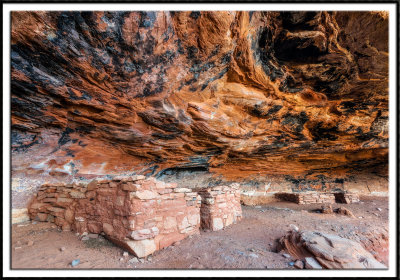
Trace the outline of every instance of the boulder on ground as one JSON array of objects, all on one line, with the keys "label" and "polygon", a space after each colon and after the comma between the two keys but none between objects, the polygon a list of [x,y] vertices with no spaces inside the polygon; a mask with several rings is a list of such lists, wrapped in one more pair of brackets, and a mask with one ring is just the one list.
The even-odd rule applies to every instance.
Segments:
[{"label": "boulder on ground", "polygon": [[306,268],[310,268],[317,269],[319,264],[322,268],[333,269],[361,269],[365,268],[372,269],[384,269],[387,267],[376,260],[372,254],[367,251],[358,243],[354,241],[334,235],[317,232],[305,231],[301,232],[289,231],[285,236],[280,239],[280,246],[296,259],[300,260],[304,260]]}]

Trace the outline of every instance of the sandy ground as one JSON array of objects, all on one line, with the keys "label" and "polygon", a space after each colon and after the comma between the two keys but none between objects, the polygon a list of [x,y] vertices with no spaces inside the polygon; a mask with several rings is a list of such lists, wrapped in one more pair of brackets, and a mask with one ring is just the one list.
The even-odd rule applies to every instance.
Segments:
[{"label": "sandy ground", "polygon": [[[286,231],[290,229],[290,224],[296,225],[301,230],[314,230],[337,235],[358,241],[365,241],[382,234],[388,236],[388,203],[387,198],[370,198],[365,197],[358,203],[348,205],[340,204],[333,204],[333,209],[343,206],[352,211],[356,218],[349,217],[336,214],[323,214],[313,211],[321,207],[322,204],[302,205],[286,202],[275,202],[260,206],[242,206],[243,212],[243,219],[238,223],[218,232],[201,232],[201,234],[189,237],[175,245],[156,252],[146,260],[142,259],[137,262],[129,262],[135,257],[131,255],[123,257],[123,250],[117,247],[102,237],[86,240],[82,240],[72,232],[60,232],[53,223],[29,222],[12,226],[11,253],[12,269],[34,268],[51,269],[57,268],[64,269],[97,269],[101,268],[114,269],[294,269],[291,258],[285,258],[281,252],[277,252],[277,240],[284,235]],[[367,249],[387,266],[387,251],[384,247],[379,253],[375,249],[382,246],[378,244]],[[78,266],[72,267],[71,262],[76,259],[80,260]]]}]

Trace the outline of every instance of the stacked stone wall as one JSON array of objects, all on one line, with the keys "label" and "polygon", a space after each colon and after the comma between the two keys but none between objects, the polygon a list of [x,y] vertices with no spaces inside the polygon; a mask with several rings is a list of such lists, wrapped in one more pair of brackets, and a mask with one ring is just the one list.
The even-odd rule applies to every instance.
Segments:
[{"label": "stacked stone wall", "polygon": [[199,190],[199,193],[202,198],[201,211],[200,209],[201,219],[201,228],[216,231],[235,223],[242,218],[242,212],[240,202],[240,190],[238,184],[232,184],[229,186],[218,186]]},{"label": "stacked stone wall", "polygon": [[[221,186],[197,191],[187,188],[178,188],[175,183],[166,183],[151,177],[147,179],[143,176],[132,176],[130,177],[117,177],[112,180],[95,180],[87,184],[50,184],[42,185],[28,208],[30,218],[35,220],[53,222],[65,231],[73,230],[81,234],[88,233],[104,234],[110,240],[139,257],[144,257],[185,238],[190,235],[200,234],[200,226],[214,230],[218,230],[238,221],[242,217],[239,185]],[[202,205],[202,197],[206,200]]]},{"label": "stacked stone wall", "polygon": [[190,235],[199,233],[200,221],[200,210],[201,198],[197,193],[185,188],[177,188],[176,184],[170,184],[158,181],[153,178],[146,179],[140,176],[109,180],[93,181],[87,185],[79,184],[69,184],[43,185],[40,189],[29,208],[30,219],[53,222],[64,230],[73,230],[79,233],[103,233],[114,242],[140,257],[146,256],[177,241],[181,240]]},{"label": "stacked stone wall", "polygon": [[348,204],[352,203],[356,203],[360,201],[359,196],[358,194],[352,193],[334,193],[336,201],[340,203],[344,203]]},{"label": "stacked stone wall", "polygon": [[298,204],[304,204],[323,203],[328,203],[330,204],[335,203],[335,195],[332,193],[324,193],[311,192],[307,193],[278,193],[274,196],[281,200],[294,202]]}]

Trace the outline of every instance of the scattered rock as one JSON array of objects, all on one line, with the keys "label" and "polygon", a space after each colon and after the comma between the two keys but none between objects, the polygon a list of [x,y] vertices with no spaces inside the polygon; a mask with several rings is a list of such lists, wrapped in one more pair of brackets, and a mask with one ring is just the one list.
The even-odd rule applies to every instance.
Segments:
[{"label": "scattered rock", "polygon": [[13,249],[17,250],[22,249],[22,247],[16,247]]},{"label": "scattered rock", "polygon": [[260,206],[255,206],[255,208],[259,209],[260,208],[262,207]]},{"label": "scattered rock", "polygon": [[[332,269],[352,269],[375,268],[386,268],[385,266],[376,260],[372,254],[365,250],[361,244],[351,240],[335,235],[328,234],[320,232],[305,231],[300,233],[290,232],[280,239],[280,245],[297,259],[302,259],[306,256],[306,268],[311,268],[315,269],[321,267]],[[309,257],[311,253],[314,257]]]},{"label": "scattered rock", "polygon": [[29,225],[27,224],[18,224],[17,227],[23,227]]},{"label": "scattered rock", "polygon": [[299,230],[299,229],[296,225],[290,224],[289,226],[291,230],[295,231],[296,232],[300,231]]},{"label": "scattered rock", "polygon": [[94,239],[98,238],[99,236],[100,235],[96,234],[90,233],[92,234],[88,234],[88,237]]},{"label": "scattered rock", "polygon": [[258,255],[253,253],[249,254],[249,256],[253,258],[258,258]]},{"label": "scattered rock", "polygon": [[66,250],[66,248],[65,247],[61,247],[60,250],[62,252]]},{"label": "scattered rock", "polygon": [[382,211],[382,209],[380,208],[375,208],[379,211]]},{"label": "scattered rock", "polygon": [[121,262],[125,259],[121,257],[119,260]]},{"label": "scattered rock", "polygon": [[245,254],[245,253],[239,250],[235,249],[235,252],[239,254],[240,255],[244,256]]},{"label": "scattered rock", "polygon": [[129,253],[125,251],[124,253],[123,251],[123,257],[128,257],[129,255]]},{"label": "scattered rock", "polygon": [[88,236],[84,236],[80,239],[83,241],[86,241],[90,239]]},{"label": "scattered rock", "polygon": [[71,262],[71,266],[73,267],[77,266],[80,262],[80,259],[76,259]]},{"label": "scattered rock", "polygon": [[32,225],[33,223],[34,225],[38,223],[36,221],[32,221]]},{"label": "scattered rock", "polygon": [[138,263],[139,262],[138,258],[135,257],[131,259],[130,258],[129,263]]},{"label": "scattered rock", "polygon": [[31,240],[29,240],[27,244],[27,246],[31,246],[35,243]]},{"label": "scattered rock", "polygon": [[339,207],[341,208],[336,209],[336,211],[338,214],[345,215],[350,217],[355,218],[354,214],[351,211],[344,207]]},{"label": "scattered rock", "polygon": [[46,213],[38,213],[37,216],[39,220],[39,221],[44,222],[47,220],[48,214]]},{"label": "scattered rock", "polygon": [[312,257],[306,257],[305,260],[305,268],[312,269],[322,269],[322,266]]},{"label": "scattered rock", "polygon": [[321,213],[326,214],[332,214],[333,212],[332,205],[327,205],[329,206],[323,205],[321,208]]},{"label": "scattered rock", "polygon": [[141,259],[140,257],[139,262],[144,263],[145,261],[142,257]]},{"label": "scattered rock", "polygon": [[288,263],[290,266],[294,266],[295,262],[290,262]]},{"label": "scattered rock", "polygon": [[291,256],[290,255],[285,253],[286,254],[282,254],[282,256],[284,256],[286,258],[291,258]]},{"label": "scattered rock", "polygon": [[149,256],[147,257],[147,261],[152,262],[152,258],[153,257]]},{"label": "scattered rock", "polygon": [[304,265],[303,261],[299,260],[296,260],[296,262],[294,262],[294,267],[301,269],[305,268],[304,267]]}]

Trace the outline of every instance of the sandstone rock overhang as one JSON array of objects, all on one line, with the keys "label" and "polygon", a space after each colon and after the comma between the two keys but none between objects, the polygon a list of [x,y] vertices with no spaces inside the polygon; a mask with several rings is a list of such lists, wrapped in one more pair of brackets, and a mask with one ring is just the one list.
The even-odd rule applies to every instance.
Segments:
[{"label": "sandstone rock overhang", "polygon": [[26,207],[25,202],[36,187],[53,178],[67,182],[82,178],[89,179],[104,175],[115,175],[123,173],[155,174],[168,170],[201,170],[222,176],[228,180],[239,180],[258,176],[263,178],[277,176],[277,180],[288,182],[296,189],[343,188],[343,183],[364,176],[367,180],[387,177],[388,145],[388,15],[381,12],[270,12],[266,11],[246,12],[152,12],[92,12],[11,12],[11,119],[13,208]]}]

